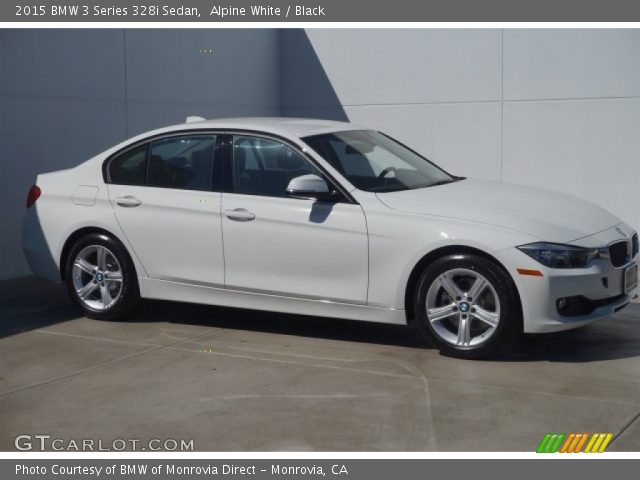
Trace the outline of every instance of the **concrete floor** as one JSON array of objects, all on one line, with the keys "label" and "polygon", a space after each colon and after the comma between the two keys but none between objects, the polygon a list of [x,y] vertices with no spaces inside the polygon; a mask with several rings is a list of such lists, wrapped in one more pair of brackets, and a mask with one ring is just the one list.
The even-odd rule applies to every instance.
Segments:
[{"label": "concrete floor", "polygon": [[381,450],[398,451],[422,450],[461,451],[476,450],[533,451],[545,432],[610,432],[620,434],[608,450],[640,451],[640,420],[632,421],[640,411],[640,305],[632,305],[610,320],[575,331],[530,338],[518,354],[492,361],[464,361],[442,357],[408,328],[164,302],[145,302],[137,314],[126,322],[94,321],[79,316],[61,288],[33,278],[0,282],[0,450],[13,450],[15,435],[44,433],[64,439],[171,438],[193,439],[196,451],[280,450],[359,451]]}]

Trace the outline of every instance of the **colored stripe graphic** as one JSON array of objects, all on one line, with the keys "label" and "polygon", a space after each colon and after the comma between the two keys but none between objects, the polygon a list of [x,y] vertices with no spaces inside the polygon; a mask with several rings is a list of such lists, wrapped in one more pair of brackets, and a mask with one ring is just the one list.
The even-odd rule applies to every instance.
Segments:
[{"label": "colored stripe graphic", "polygon": [[570,433],[572,434],[569,434],[566,440],[562,446],[560,450],[560,453],[566,453],[571,452],[575,445],[576,434],[574,433]]},{"label": "colored stripe graphic", "polygon": [[603,453],[613,438],[613,433],[577,433],[573,432],[568,434],[556,432],[546,433],[537,448],[536,453]]},{"label": "colored stripe graphic", "polygon": [[546,450],[546,446],[550,439],[552,435],[551,433],[546,433],[538,446],[538,447],[536,451],[538,453],[547,453]]},{"label": "colored stripe graphic", "polygon": [[598,434],[594,434],[589,441],[585,449],[585,453],[591,453],[591,450],[597,440],[597,439],[599,435]]},{"label": "colored stripe graphic", "polygon": [[587,433],[583,433],[582,436],[581,440],[579,441],[577,446],[575,448],[572,453],[580,453],[584,445],[589,437],[589,434]]},{"label": "colored stripe graphic", "polygon": [[582,447],[589,437],[589,433],[570,433],[560,450],[560,453],[577,453],[581,451]]},{"label": "colored stripe graphic", "polygon": [[585,450],[585,453],[602,453],[606,448],[610,442],[613,435],[610,433],[594,433],[589,441]]},{"label": "colored stripe graphic", "polygon": [[565,433],[547,433],[543,438],[538,447],[536,451],[538,453],[555,453],[559,449],[562,442],[566,435]]}]

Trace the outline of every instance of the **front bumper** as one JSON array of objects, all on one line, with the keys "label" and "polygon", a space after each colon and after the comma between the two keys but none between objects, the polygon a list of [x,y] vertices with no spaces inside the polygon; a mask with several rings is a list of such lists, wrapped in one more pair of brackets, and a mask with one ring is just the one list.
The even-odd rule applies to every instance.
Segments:
[{"label": "front bumper", "polygon": [[[620,267],[614,267],[609,259],[601,258],[594,261],[588,268],[576,269],[553,269],[545,267],[517,249],[513,248],[498,252],[498,258],[508,269],[518,289],[523,310],[524,332],[529,333],[542,333],[566,330],[579,327],[600,319],[609,317],[629,304],[638,294],[639,288],[624,293],[623,278],[625,269],[638,262],[638,255]],[[632,238],[633,229],[625,224],[621,224],[616,227],[570,243],[586,247],[601,247],[615,241]],[[561,315],[558,310],[557,300],[570,297],[581,297],[592,306],[586,314]],[[543,277],[522,275],[517,272],[517,268],[538,270],[543,273]],[[622,230],[629,237],[623,237],[618,230]]]}]

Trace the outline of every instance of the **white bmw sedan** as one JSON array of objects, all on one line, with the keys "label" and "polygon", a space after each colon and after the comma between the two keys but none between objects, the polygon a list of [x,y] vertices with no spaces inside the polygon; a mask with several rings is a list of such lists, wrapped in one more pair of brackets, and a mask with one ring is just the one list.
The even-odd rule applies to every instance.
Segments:
[{"label": "white bmw sedan", "polygon": [[147,132],[106,151],[72,169],[39,175],[29,193],[23,234],[25,254],[33,271],[56,282],[64,282],[74,303],[90,318],[115,319],[128,315],[141,297],[399,324],[414,322],[444,354],[468,358],[484,357],[506,348],[521,332],[540,333],[574,328],[614,314],[636,297],[638,236],[629,225],[592,203],[560,193],[502,183],[474,180],[452,175],[383,133],[340,122],[277,118],[233,119],[209,121],[190,117],[185,124]]}]

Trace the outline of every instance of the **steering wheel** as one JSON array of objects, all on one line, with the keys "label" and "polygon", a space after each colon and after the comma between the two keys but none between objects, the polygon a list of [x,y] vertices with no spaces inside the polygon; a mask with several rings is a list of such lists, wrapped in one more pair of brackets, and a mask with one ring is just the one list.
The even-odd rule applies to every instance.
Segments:
[{"label": "steering wheel", "polygon": [[397,170],[396,167],[391,166],[386,168],[385,168],[378,176],[379,179],[383,179],[386,175]]}]

